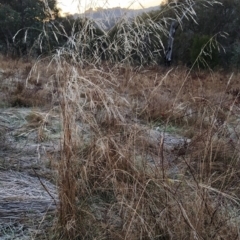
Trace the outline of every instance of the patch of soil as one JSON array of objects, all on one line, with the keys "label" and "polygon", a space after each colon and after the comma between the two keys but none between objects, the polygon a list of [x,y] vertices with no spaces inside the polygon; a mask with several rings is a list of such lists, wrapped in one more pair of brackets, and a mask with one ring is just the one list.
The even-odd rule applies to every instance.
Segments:
[{"label": "patch of soil", "polygon": [[[55,174],[53,170],[49,168],[49,162],[48,155],[49,151],[59,150],[59,139],[60,137],[59,120],[52,115],[49,117],[49,112],[44,112],[39,109],[19,108],[10,108],[6,109],[1,109],[0,118],[1,127],[0,164],[0,239],[47,239],[47,229],[52,226],[58,201],[58,196],[56,187],[54,183],[55,179]],[[41,115],[40,120],[45,120],[34,124],[30,122],[29,117],[37,113]],[[46,137],[41,139],[39,135]]]},{"label": "patch of soil", "polygon": [[[0,230],[0,239],[48,239],[47,234],[47,229],[53,225],[53,221],[58,202],[58,197],[56,185],[56,157],[60,150],[61,126],[58,112],[48,111],[41,109],[19,108],[5,108],[0,110],[0,136],[2,140],[0,146]],[[159,130],[151,129],[145,125],[137,124],[139,132],[138,140],[139,142],[139,147],[145,146],[146,153],[145,158],[153,168],[160,165],[163,157],[165,162],[168,166],[169,172],[173,175],[177,175],[178,169],[174,166],[173,161],[176,157],[175,149],[184,144],[184,138],[175,134],[165,133]],[[87,126],[81,126],[82,124],[78,123],[80,128],[84,129],[83,136],[86,141],[89,141],[90,134]],[[160,154],[162,138],[164,139],[163,150],[163,155]],[[137,156],[136,161],[141,161],[142,156]]]}]

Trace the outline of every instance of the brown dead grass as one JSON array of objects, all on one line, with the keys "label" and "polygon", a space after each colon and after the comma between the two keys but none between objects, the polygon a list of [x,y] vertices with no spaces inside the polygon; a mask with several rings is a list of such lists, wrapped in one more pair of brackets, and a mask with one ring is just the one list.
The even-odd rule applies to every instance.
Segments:
[{"label": "brown dead grass", "polygon": [[29,60],[25,61],[20,59],[16,60],[1,56],[0,60],[1,66],[1,73],[0,77],[1,87],[1,93],[0,97],[3,106],[20,107],[37,107],[50,106],[53,104],[54,92],[54,88],[52,85],[52,77],[53,72],[49,70],[48,72],[46,69],[46,63],[42,63],[37,66],[35,65],[33,60]]},{"label": "brown dead grass", "polygon": [[[239,151],[238,124],[239,104],[235,95],[230,92],[239,85],[239,75],[221,72],[189,72],[184,68],[153,68],[137,70],[125,67],[102,66],[97,68],[73,66],[64,61],[47,66],[42,63],[27,77],[32,93],[28,93],[23,81],[12,90],[13,95],[22,96],[30,106],[52,104],[60,104],[63,130],[60,159],[56,159],[57,164],[53,164],[58,170],[59,195],[60,199],[58,224],[55,234],[56,239],[239,239]],[[167,132],[172,125],[182,134],[191,138],[191,142],[184,146],[184,154],[178,149],[170,165],[176,168],[176,172],[168,170],[164,153],[164,141],[159,138],[159,146],[153,145],[146,137],[144,127],[149,129],[156,125]],[[45,124],[43,118],[37,114],[32,114],[27,121],[37,127]],[[149,164],[148,157],[154,155],[158,160],[158,164]],[[79,129],[81,124],[88,127],[87,137]],[[37,88],[44,88],[39,97]]]},{"label": "brown dead grass", "polygon": [[[234,99],[226,93],[227,89],[232,88],[237,81],[237,77],[228,84],[229,76],[219,84],[219,73],[195,73],[189,76],[186,70],[173,69],[169,71],[158,69],[131,72],[131,70],[122,68],[104,69],[90,69],[84,70],[68,67],[63,80],[68,79],[68,85],[62,85],[64,103],[62,107],[66,119],[74,112],[78,112],[77,119],[90,124],[92,133],[89,143],[81,142],[81,135],[75,135],[74,128],[69,128],[74,123],[69,123],[64,129],[68,140],[64,141],[68,149],[63,150],[63,154],[71,154],[62,160],[59,171],[67,171],[72,175],[60,174],[62,179],[60,183],[61,195],[68,197],[63,202],[60,223],[65,236],[85,237],[89,239],[99,238],[108,239],[195,239],[204,239],[235,238],[238,234],[238,225],[234,222],[235,216],[230,212],[226,213],[228,208],[226,202],[233,207],[238,202],[237,191],[227,191],[229,186],[236,186],[239,177],[229,177],[229,173],[235,171],[239,161],[239,151],[233,152],[234,146],[230,143],[221,127],[237,114],[228,110],[235,106]],[[184,154],[178,154],[175,161],[179,171],[173,179],[163,164],[152,166],[147,162],[147,154],[154,151],[143,138],[140,130],[133,125],[132,121],[141,122],[147,126],[152,121],[158,121],[167,129],[170,123],[181,129],[183,134],[192,129],[192,140]],[[164,155],[159,144],[159,150],[154,153],[164,164]],[[75,182],[70,192],[66,182]],[[79,144],[69,144],[70,139],[75,142]]]}]

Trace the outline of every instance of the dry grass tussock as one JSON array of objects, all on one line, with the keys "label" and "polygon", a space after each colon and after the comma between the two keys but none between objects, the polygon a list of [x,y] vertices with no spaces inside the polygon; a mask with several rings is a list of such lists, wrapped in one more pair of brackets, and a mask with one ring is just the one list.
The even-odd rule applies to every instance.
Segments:
[{"label": "dry grass tussock", "polygon": [[[122,66],[111,66],[104,64],[98,67],[70,64],[62,58],[54,57],[49,65],[43,61],[36,64],[28,63],[19,63],[19,79],[14,72],[7,77],[13,81],[9,85],[5,84],[5,71],[1,76],[1,88],[10,87],[4,93],[3,97],[7,106],[16,94],[20,94],[28,103],[37,99],[38,94],[24,95],[24,91],[36,88],[38,83],[45,90],[39,94],[39,102],[28,106],[60,107],[63,131],[62,135],[60,156],[54,160],[51,155],[51,164],[58,169],[59,201],[58,223],[52,232],[56,239],[227,239],[239,239],[239,233],[239,139],[240,129],[238,120],[240,115],[238,93],[239,75],[234,73],[198,71],[192,72],[184,68],[148,68],[137,70]],[[191,140],[169,151],[166,141],[166,134],[174,132],[187,137]],[[38,111],[33,111],[26,119],[28,127],[40,129],[47,121],[47,117]],[[157,128],[161,137],[157,141],[147,138]],[[25,73],[26,66],[32,66]],[[45,101],[45,96],[49,96],[50,100]],[[3,131],[0,139],[4,139]],[[19,103],[19,107],[25,106]]]},{"label": "dry grass tussock", "polygon": [[[86,21],[80,32],[67,36],[64,31],[53,25],[54,36],[60,35],[66,38],[66,43],[49,57],[38,62],[10,61],[1,57],[2,67],[0,74],[2,107],[39,107],[60,109],[61,128],[62,132],[60,154],[52,155],[50,160],[52,168],[56,167],[59,199],[58,220],[51,236],[56,239],[137,239],[239,239],[239,156],[239,136],[240,132],[239,121],[239,74],[219,72],[190,70],[185,68],[142,67],[135,70],[128,65],[134,60],[133,49],[140,58],[139,64],[143,64],[146,60],[141,50],[147,43],[138,36],[153,36],[159,49],[163,49],[162,36],[168,36],[168,19],[163,19],[157,24],[150,19],[145,26],[143,21],[137,21],[134,29],[124,21],[120,22],[118,32],[111,37],[111,43],[104,53],[109,58],[108,62],[103,62],[98,53],[98,42],[105,41],[105,34],[95,42],[94,24]],[[186,0],[186,4],[169,3],[181,25],[181,16],[195,20],[196,14],[192,7],[195,2]],[[29,128],[41,128],[47,124],[47,119],[40,113],[33,111],[26,120]],[[176,132],[186,138],[182,145],[175,144],[173,148],[168,148],[168,142],[176,142]],[[160,55],[155,56],[150,49],[144,47],[151,62],[156,63]],[[211,5],[217,2],[202,0],[202,4]],[[4,139],[4,132],[0,136]]]},{"label": "dry grass tussock", "polygon": [[[49,65],[43,62],[31,65],[31,74],[25,75],[24,87],[37,85],[37,78],[47,94],[41,96],[41,106],[60,106],[63,132],[62,134],[60,159],[56,158],[54,166],[58,169],[59,201],[58,223],[53,232],[55,239],[239,239],[239,151],[239,107],[238,96],[235,92],[239,83],[239,74],[201,71],[190,72],[184,68],[147,68],[139,70],[124,66],[81,66],[70,64],[62,58],[54,57]],[[177,133],[191,139],[183,145],[170,150],[171,157],[166,156],[166,133]],[[40,113],[34,112],[26,119],[31,127],[40,127],[48,121]],[[149,140],[147,133],[156,129],[162,133],[157,143]],[[45,101],[44,96],[51,96],[51,101]],[[34,96],[28,95],[28,103]],[[151,162],[151,157],[157,161]]]},{"label": "dry grass tussock", "polygon": [[[147,69],[135,71],[123,66],[86,67],[74,66],[62,60],[53,63],[56,70],[54,79],[62,115],[63,129],[61,159],[58,166],[59,178],[59,224],[55,233],[58,239],[227,239],[239,239],[239,193],[237,185],[239,179],[238,122],[239,106],[233,95],[226,93],[238,84],[238,76],[224,73],[200,72],[189,73],[187,69]],[[185,151],[180,153],[180,148],[171,160],[165,158],[164,137],[160,139],[158,145],[153,146],[143,137],[144,128],[152,129],[156,126],[163,132],[172,131],[170,127],[175,127],[176,131],[192,139],[182,147]],[[158,161],[150,164],[149,158],[153,152]],[[168,161],[172,161],[170,165],[175,167],[175,171],[168,167]]]},{"label": "dry grass tussock", "polygon": [[46,64],[38,64],[38,66],[35,65],[34,61],[30,60],[16,60],[10,59],[6,57],[1,56],[0,59],[1,67],[0,71],[1,87],[1,93],[0,97],[1,101],[1,107],[26,107],[51,106],[53,102],[54,88],[51,77],[53,73],[52,71],[46,71]]}]

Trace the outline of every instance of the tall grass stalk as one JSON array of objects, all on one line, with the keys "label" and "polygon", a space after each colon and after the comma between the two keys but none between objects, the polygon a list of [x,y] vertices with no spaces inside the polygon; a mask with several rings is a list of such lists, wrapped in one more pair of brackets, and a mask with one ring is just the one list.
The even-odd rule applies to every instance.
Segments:
[{"label": "tall grass stalk", "polygon": [[[97,36],[96,26],[92,21],[85,19],[80,22],[82,31],[73,30],[70,37],[61,26],[53,25],[55,37],[62,36],[66,38],[66,44],[55,51],[50,60],[49,68],[57,69],[54,75],[61,112],[63,131],[61,146],[61,156],[58,169],[59,177],[59,229],[58,239],[231,239],[239,237],[239,229],[235,213],[227,210],[238,208],[239,198],[225,192],[226,188],[235,182],[232,167],[238,165],[239,157],[237,150],[232,157],[229,152],[219,151],[220,142],[217,136],[225,133],[216,128],[216,120],[220,118],[220,113],[225,106],[225,98],[218,107],[208,100],[209,95],[202,95],[202,86],[197,80],[192,91],[188,95],[191,72],[178,70],[182,77],[177,76],[174,69],[157,74],[148,78],[148,72],[144,70],[133,71],[129,64],[137,60],[142,67],[148,59],[157,62],[155,56],[148,47],[146,39],[153,39],[160,49],[163,48],[162,37],[167,31],[169,24],[166,19],[153,20],[149,17],[145,20],[138,18],[131,23],[121,18],[114,28]],[[152,120],[164,122],[165,131],[171,123],[191,129],[195,133],[190,145],[184,145],[185,151],[182,155],[179,148],[175,159],[168,160],[165,150],[164,134],[157,146],[149,141],[149,125]],[[186,17],[195,18],[195,13],[192,8],[186,11],[194,1],[186,1],[186,4],[168,4],[175,9],[178,21],[182,12],[186,12]],[[222,170],[214,171],[214,164],[219,161],[229,168],[225,175]],[[177,170],[173,173],[170,166],[175,165]],[[107,41],[107,47],[98,46]],[[225,164],[230,158],[231,166]],[[200,1],[204,4],[209,4],[209,1]],[[224,146],[231,147],[226,141]],[[225,124],[229,118],[224,118]],[[154,158],[154,164],[149,162]]]}]

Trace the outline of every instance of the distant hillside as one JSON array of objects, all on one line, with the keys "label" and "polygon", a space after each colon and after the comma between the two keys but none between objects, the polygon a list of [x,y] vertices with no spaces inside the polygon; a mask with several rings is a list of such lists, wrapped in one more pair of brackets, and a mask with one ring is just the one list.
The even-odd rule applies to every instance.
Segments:
[{"label": "distant hillside", "polygon": [[122,18],[123,17],[127,17],[125,18],[129,19],[133,18],[145,12],[149,12],[152,11],[157,10],[161,7],[159,6],[153,6],[155,7],[151,7],[143,9],[130,9],[117,7],[115,8],[111,8],[107,9],[99,8],[97,10],[89,9],[82,14],[76,14],[75,13],[74,18],[80,17],[84,17],[83,16],[94,20],[100,24],[104,29],[108,29],[114,26],[118,20]]}]

